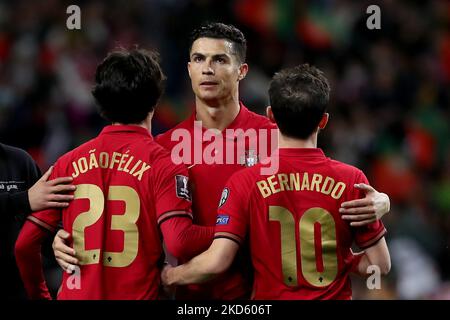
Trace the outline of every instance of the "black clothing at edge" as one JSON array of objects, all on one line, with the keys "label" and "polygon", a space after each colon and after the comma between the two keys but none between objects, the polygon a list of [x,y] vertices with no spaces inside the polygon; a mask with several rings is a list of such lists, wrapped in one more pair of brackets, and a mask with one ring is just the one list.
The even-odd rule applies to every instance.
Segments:
[{"label": "black clothing at edge", "polygon": [[26,298],[25,292],[23,286],[16,264],[14,254],[14,246],[18,235],[27,215],[31,212],[28,196],[28,189],[38,180],[41,175],[40,170],[30,155],[21,149],[2,144],[0,143],[0,224],[1,228],[0,233],[0,267],[2,278],[2,298],[11,299],[22,299]]}]

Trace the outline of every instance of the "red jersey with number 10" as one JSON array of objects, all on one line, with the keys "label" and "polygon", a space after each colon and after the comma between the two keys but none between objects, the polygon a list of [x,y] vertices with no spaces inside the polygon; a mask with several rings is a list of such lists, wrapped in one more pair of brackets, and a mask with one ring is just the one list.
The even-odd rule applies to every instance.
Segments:
[{"label": "red jersey with number 10", "polygon": [[51,230],[56,228],[61,219],[65,230],[72,234],[73,246],[82,266],[72,275],[64,273],[61,289],[57,299],[153,299],[157,297],[160,278],[160,259],[163,253],[161,235],[158,226],[163,220],[179,215],[191,216],[190,210],[191,204],[188,189],[187,169],[181,165],[177,166],[172,163],[169,153],[155,142],[146,129],[138,126],[113,125],[105,127],[100,135],[63,156],[56,163],[51,177],[72,176],[76,185],[75,198],[67,209],[62,210],[45,210],[31,215],[30,220]]},{"label": "red jersey with number 10", "polygon": [[370,246],[382,238],[386,231],[381,220],[361,228],[350,227],[349,223],[341,219],[339,209],[342,202],[360,198],[364,196],[359,190],[353,187],[355,183],[368,183],[364,174],[354,167],[326,158],[321,149],[279,149],[279,172],[268,177],[260,174],[261,165],[235,173],[225,187],[218,211],[215,238],[224,237],[242,243],[248,235],[254,271],[253,299],[351,299],[351,286],[349,276],[352,260],[351,246],[354,241],[361,249]]}]

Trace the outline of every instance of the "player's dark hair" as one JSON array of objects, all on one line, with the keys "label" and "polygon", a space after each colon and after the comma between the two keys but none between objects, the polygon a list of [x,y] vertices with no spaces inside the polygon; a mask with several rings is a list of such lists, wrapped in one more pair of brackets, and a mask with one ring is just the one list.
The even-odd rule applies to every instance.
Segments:
[{"label": "player's dark hair", "polygon": [[225,39],[232,43],[232,48],[233,52],[241,63],[245,62],[246,56],[247,45],[245,37],[243,33],[239,29],[232,25],[223,24],[223,23],[214,22],[205,24],[196,29],[191,33],[189,47],[189,53],[191,52],[192,46],[195,41],[200,38],[204,38]]},{"label": "player's dark hair", "polygon": [[139,49],[126,50],[122,48],[109,53],[107,57],[97,66],[95,77],[95,84],[92,93],[96,100],[100,110],[100,114],[109,121],[127,124],[135,124],[140,123],[145,120],[147,116],[155,107],[163,91],[165,77],[159,64],[159,57],[156,52]]},{"label": "player's dark hair", "polygon": [[330,92],[330,86],[322,71],[308,64],[304,64],[291,68],[287,68],[279,72],[274,75],[270,84],[269,93],[270,102],[275,120],[280,130],[284,135],[296,138],[305,139],[312,134],[317,127],[328,105]]}]

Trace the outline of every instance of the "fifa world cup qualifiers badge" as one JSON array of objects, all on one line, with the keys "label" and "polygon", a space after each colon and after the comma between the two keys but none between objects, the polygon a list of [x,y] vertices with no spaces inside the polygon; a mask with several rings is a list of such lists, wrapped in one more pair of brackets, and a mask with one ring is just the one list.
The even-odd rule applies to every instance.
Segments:
[{"label": "fifa world cup qualifiers badge", "polygon": [[243,166],[247,167],[251,167],[257,164],[259,159],[257,154],[256,154],[255,150],[246,150],[244,155],[242,157],[241,155],[240,164]]},{"label": "fifa world cup qualifiers badge", "polygon": [[176,193],[177,197],[182,198],[186,200],[191,201],[191,197],[188,185],[188,177],[181,175],[176,175]]}]

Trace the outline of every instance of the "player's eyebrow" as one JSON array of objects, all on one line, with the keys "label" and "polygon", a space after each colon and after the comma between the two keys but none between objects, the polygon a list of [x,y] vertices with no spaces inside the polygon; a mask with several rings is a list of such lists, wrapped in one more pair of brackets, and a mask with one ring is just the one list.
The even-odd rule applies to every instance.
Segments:
[{"label": "player's eyebrow", "polygon": [[230,58],[228,54],[217,54],[212,56],[213,60],[216,60],[220,58],[227,60],[231,59]]},{"label": "player's eyebrow", "polygon": [[195,52],[191,54],[191,59],[195,57],[205,58],[205,55],[197,52]]},{"label": "player's eyebrow", "polygon": [[[231,58],[229,54],[224,53],[222,54],[218,54],[212,55],[212,59],[215,60],[219,59],[220,58],[228,60],[232,59]],[[191,59],[198,57],[203,59],[209,56],[201,53],[195,52],[191,54]]]}]

